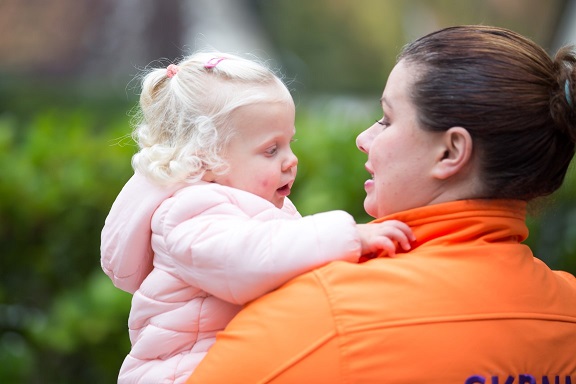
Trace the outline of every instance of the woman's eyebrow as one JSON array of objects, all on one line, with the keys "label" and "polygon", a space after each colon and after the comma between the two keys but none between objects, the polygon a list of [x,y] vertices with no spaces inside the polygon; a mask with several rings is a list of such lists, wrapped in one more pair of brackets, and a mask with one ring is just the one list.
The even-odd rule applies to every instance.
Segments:
[{"label": "woman's eyebrow", "polygon": [[382,96],[380,99],[380,103],[383,107],[385,104],[388,108],[392,108],[391,104],[388,101],[385,96]]}]

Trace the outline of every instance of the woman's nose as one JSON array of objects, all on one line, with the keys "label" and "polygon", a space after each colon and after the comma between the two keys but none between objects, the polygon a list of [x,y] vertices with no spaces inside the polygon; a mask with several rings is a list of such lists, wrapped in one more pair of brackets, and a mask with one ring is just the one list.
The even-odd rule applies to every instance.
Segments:
[{"label": "woman's nose", "polygon": [[362,132],[357,136],[356,140],[356,144],[359,150],[365,153],[368,153],[369,145],[369,130],[371,129],[366,129],[366,130]]}]

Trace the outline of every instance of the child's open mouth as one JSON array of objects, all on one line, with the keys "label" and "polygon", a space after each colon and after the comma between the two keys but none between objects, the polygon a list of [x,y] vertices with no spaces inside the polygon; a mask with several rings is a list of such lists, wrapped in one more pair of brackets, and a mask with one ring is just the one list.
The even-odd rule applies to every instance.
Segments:
[{"label": "child's open mouth", "polygon": [[283,186],[282,187],[277,189],[277,191],[280,195],[284,196],[288,196],[290,193],[290,188],[289,184],[287,184]]}]

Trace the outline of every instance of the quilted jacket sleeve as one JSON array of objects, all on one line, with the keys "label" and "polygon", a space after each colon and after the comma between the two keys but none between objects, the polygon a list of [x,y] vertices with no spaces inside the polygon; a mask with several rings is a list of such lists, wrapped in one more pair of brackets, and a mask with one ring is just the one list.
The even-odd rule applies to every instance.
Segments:
[{"label": "quilted jacket sleeve", "polygon": [[185,192],[192,195],[180,198],[169,208],[162,222],[167,251],[173,258],[175,269],[182,279],[224,300],[237,304],[244,304],[278,287],[298,275],[335,260],[357,261],[360,255],[360,243],[354,219],[348,213],[341,211],[331,211],[301,218],[298,214],[288,214],[261,199],[247,193],[211,193],[211,201],[208,206],[194,203],[202,199],[197,190]]}]

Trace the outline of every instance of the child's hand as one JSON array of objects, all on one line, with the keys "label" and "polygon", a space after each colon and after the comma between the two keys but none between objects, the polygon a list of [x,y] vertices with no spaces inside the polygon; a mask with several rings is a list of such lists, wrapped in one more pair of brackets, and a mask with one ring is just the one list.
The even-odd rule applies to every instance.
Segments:
[{"label": "child's hand", "polygon": [[357,228],[359,233],[362,249],[362,255],[368,254],[384,250],[390,258],[396,254],[396,244],[399,244],[403,250],[407,251],[411,249],[410,241],[415,241],[415,237],[412,231],[408,225],[402,222],[395,220],[390,220],[379,223],[369,224],[357,224]]}]

